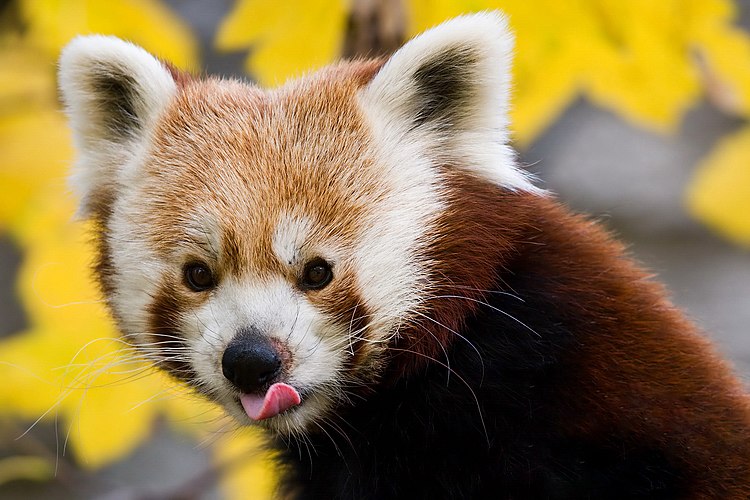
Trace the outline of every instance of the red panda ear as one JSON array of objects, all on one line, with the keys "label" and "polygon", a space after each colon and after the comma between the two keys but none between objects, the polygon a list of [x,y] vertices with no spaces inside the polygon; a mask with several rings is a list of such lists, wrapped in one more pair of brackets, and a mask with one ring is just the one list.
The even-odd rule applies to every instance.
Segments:
[{"label": "red panda ear", "polygon": [[81,213],[88,216],[92,199],[127,183],[128,169],[133,167],[132,159],[151,126],[175,93],[177,86],[170,70],[156,58],[141,48],[114,37],[100,36],[77,37],[65,47],[60,57],[58,78],[60,89],[73,132],[74,142],[79,155],[72,176],[73,187],[81,198]]},{"label": "red panda ear", "polygon": [[430,30],[408,42],[389,59],[361,93],[361,102],[376,134],[385,129],[387,147],[412,147],[416,144],[435,162],[460,166],[492,181],[513,189],[537,190],[515,165],[513,152],[509,147],[508,114],[513,37],[504,16],[494,11],[455,18]]}]

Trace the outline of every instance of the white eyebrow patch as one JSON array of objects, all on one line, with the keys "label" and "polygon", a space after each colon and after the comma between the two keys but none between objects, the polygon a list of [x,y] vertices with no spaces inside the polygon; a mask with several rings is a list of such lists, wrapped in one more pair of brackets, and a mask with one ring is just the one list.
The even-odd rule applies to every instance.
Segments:
[{"label": "white eyebrow patch", "polygon": [[222,248],[221,229],[215,218],[206,207],[199,207],[185,217],[186,224],[184,229],[186,240],[212,258],[216,260],[220,258]]},{"label": "white eyebrow patch", "polygon": [[313,221],[306,217],[287,214],[282,214],[278,220],[274,232],[272,243],[273,251],[281,262],[292,265],[298,260],[301,249],[313,228]]}]

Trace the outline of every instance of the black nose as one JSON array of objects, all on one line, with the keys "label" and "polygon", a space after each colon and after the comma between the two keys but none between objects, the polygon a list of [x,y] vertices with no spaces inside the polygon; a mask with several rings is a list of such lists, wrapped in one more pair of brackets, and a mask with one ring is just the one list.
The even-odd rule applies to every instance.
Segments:
[{"label": "black nose", "polygon": [[276,351],[267,338],[253,331],[241,331],[229,344],[224,352],[222,359],[222,370],[225,377],[244,393],[251,393],[260,391],[280,373],[282,365],[281,360]]}]

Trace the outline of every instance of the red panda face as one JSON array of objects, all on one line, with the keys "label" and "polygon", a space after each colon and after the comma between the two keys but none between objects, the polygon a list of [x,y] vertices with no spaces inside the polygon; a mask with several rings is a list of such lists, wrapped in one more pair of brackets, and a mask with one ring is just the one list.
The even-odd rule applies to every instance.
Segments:
[{"label": "red panda face", "polygon": [[188,79],[176,74],[140,48],[112,38],[90,37],[74,40],[61,58],[60,80],[80,155],[73,182],[82,198],[82,211],[98,221],[100,262],[96,270],[113,313],[124,336],[152,356],[154,362],[215,400],[243,422],[259,421],[280,432],[300,432],[377,384],[388,365],[393,341],[412,324],[425,318],[431,291],[440,278],[433,246],[447,231],[441,221],[448,209],[447,165],[511,189],[536,190],[514,165],[506,140],[507,61],[511,44],[503,18],[488,14],[457,19],[413,40],[386,62],[354,62],[333,66],[269,92],[237,81]]},{"label": "red panda face", "polygon": [[[285,383],[298,393],[302,404],[263,422],[300,428],[346,398],[349,390],[377,381],[387,344],[425,279],[419,256],[421,233],[440,208],[434,183],[410,182],[377,161],[378,153],[356,104],[357,73],[346,67],[336,85],[322,89],[312,81],[268,94],[241,84],[213,81],[197,82],[184,88],[155,125],[149,152],[140,168],[142,179],[116,202],[109,224],[112,241],[124,241],[111,247],[112,268],[130,272],[111,276],[118,294],[111,303],[140,345],[153,345],[157,361],[223,404],[241,419],[248,417],[239,403],[241,394],[267,395],[272,384]],[[241,359],[232,361],[224,354],[236,344]],[[245,373],[242,364],[259,364],[260,374]],[[260,344],[265,354],[252,352]]]}]

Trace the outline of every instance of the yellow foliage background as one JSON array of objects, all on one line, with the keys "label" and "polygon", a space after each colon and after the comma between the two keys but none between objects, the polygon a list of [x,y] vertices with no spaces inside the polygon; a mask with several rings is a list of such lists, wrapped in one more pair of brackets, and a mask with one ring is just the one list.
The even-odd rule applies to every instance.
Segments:
[{"label": "yellow foliage background", "polygon": [[[88,270],[92,257],[85,223],[73,222],[74,204],[64,181],[73,156],[69,134],[55,94],[55,62],[61,47],[77,34],[106,33],[129,39],[182,68],[201,69],[197,41],[190,27],[163,3],[155,0],[17,0],[0,15],[0,231],[22,250],[23,259],[16,284],[17,295],[28,317],[28,328],[0,342],[0,379],[13,382],[0,385],[0,427],[24,430],[37,420],[56,424],[77,467],[94,470],[125,457],[150,436],[155,421],[164,417],[187,439],[216,441],[209,447],[227,495],[239,498],[265,498],[272,492],[274,477],[266,457],[257,450],[262,438],[251,431],[237,431],[220,412],[149,368],[130,347],[117,338]],[[451,17],[472,11],[499,8],[507,12],[517,36],[513,122],[515,144],[520,148],[528,147],[580,95],[637,126],[662,134],[675,133],[686,111],[706,96],[724,111],[746,120],[750,114],[750,36],[736,25],[737,5],[730,0],[464,0],[407,0],[403,2],[408,37]],[[215,48],[220,51],[247,51],[245,70],[263,85],[273,85],[337,59],[343,46],[351,1],[340,0],[239,0],[216,28]],[[727,138],[703,161],[685,195],[686,210],[735,244],[750,248],[750,126]],[[52,480],[53,458],[8,452],[0,461],[0,484],[17,479]],[[14,439],[5,432],[0,439]]]}]

